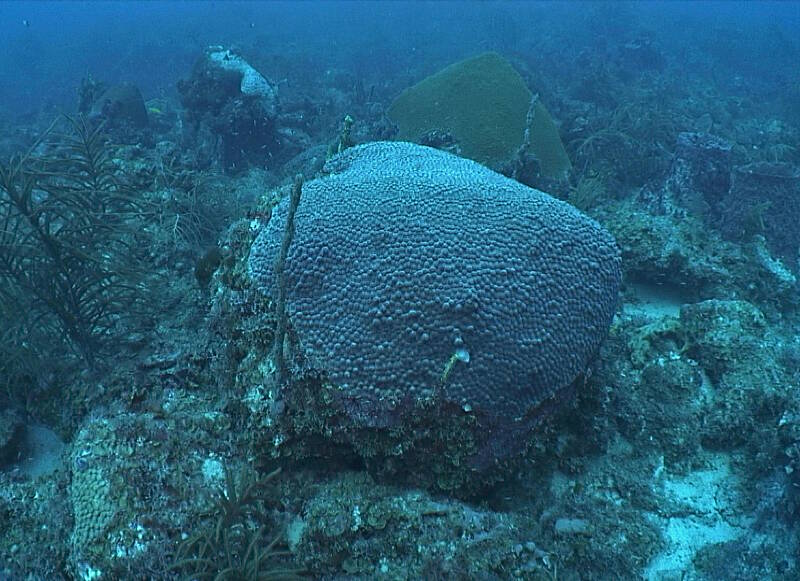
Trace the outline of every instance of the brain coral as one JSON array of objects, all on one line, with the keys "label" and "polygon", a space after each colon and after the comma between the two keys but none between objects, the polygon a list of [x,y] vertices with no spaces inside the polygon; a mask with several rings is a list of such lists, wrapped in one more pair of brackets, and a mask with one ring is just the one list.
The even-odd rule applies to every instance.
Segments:
[{"label": "brain coral", "polygon": [[[296,233],[286,264],[288,313],[305,361],[320,370],[367,414],[433,397],[497,417],[518,417],[572,382],[584,370],[606,333],[616,305],[620,276],[620,260],[615,241],[600,225],[563,202],[506,178],[474,162],[435,149],[402,142],[377,142],[351,148],[327,162],[328,175],[305,184],[296,217]],[[284,198],[250,250],[249,269],[255,284],[266,292],[276,294],[273,266],[285,225],[288,203]]]}]

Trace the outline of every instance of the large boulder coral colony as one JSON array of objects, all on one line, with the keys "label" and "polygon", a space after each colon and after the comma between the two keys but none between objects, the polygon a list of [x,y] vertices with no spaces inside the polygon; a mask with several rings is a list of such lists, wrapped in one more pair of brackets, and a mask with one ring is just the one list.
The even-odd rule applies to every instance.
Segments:
[{"label": "large boulder coral colony", "polygon": [[[596,353],[614,314],[621,274],[619,253],[613,239],[599,224],[567,204],[504,177],[472,161],[434,149],[403,142],[377,142],[351,148],[325,164],[328,175],[305,184],[295,218],[296,234],[286,262],[287,312],[297,340],[294,362],[323,373],[336,390],[331,403],[356,428],[396,427],[425,407],[477,417],[473,469],[523,447],[496,444],[506,436],[534,424],[539,411],[580,376]],[[256,286],[274,296],[277,291],[274,265],[286,224],[288,201],[284,198],[251,248],[248,268]]]}]

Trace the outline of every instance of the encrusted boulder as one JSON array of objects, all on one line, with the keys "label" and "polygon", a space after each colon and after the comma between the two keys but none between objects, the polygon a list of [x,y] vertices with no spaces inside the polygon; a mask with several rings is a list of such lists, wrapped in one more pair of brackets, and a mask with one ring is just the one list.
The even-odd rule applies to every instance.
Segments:
[{"label": "encrusted boulder", "polygon": [[120,83],[109,88],[94,102],[89,113],[89,118],[103,121],[112,127],[122,124],[128,124],[133,127],[140,128],[147,126],[148,122],[148,115],[142,95],[137,86],[131,83]]},{"label": "encrusted boulder", "polygon": [[643,188],[639,196],[640,201],[644,203],[651,213],[682,216],[687,211],[697,216],[713,215],[720,201],[727,193],[730,187],[733,158],[732,150],[733,144],[715,135],[701,132],[683,132],[678,135],[675,153],[666,180],[659,179]]},{"label": "encrusted boulder", "polygon": [[265,114],[270,118],[275,117],[277,110],[277,92],[274,86],[258,71],[239,55],[232,51],[219,46],[209,48],[207,55],[207,65],[228,71],[236,75],[239,81],[239,91],[242,95],[255,98],[259,101]]},{"label": "encrusted boulder", "polygon": [[241,169],[248,164],[264,165],[279,153],[280,141],[276,126],[278,99],[276,86],[234,51],[213,45],[195,65],[189,78],[180,80],[177,86],[186,117],[188,131],[194,131],[198,141],[220,141],[221,151],[215,152],[226,169],[232,170]]},{"label": "encrusted boulder", "polygon": [[731,188],[721,200],[715,220],[724,236],[733,240],[747,240],[758,234],[763,235],[770,251],[785,261],[788,266],[797,272],[800,268],[800,232],[797,225],[800,220],[800,167],[784,162],[758,162],[736,167],[732,173]]},{"label": "encrusted boulder", "polygon": [[[441,444],[433,434],[452,419],[466,417],[468,426],[455,444],[464,460],[463,468],[481,469],[526,447],[523,436],[567,393],[595,356],[615,311],[620,280],[620,258],[614,240],[600,225],[571,206],[500,175],[476,163],[435,149],[407,143],[377,142],[351,148],[325,164],[328,175],[305,184],[295,219],[296,233],[286,264],[288,318],[293,331],[293,358],[297,369],[319,371],[327,388],[302,406],[324,404],[325,414],[336,415],[339,432],[394,429],[414,424],[414,435],[428,434],[429,454]],[[277,291],[274,266],[286,223],[288,201],[282,201],[250,250],[249,271],[256,287],[274,296]]]},{"label": "encrusted boulder", "polygon": [[709,133],[682,132],[678,136],[675,158],[668,184],[680,196],[690,196],[696,193],[701,195],[707,204],[713,206],[729,191],[731,179],[730,174],[732,167],[732,143]]}]

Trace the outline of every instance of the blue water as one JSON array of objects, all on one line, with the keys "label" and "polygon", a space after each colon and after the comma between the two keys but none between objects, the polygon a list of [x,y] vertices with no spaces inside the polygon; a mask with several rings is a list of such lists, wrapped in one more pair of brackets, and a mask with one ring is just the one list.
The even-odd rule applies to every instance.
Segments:
[{"label": "blue water", "polygon": [[174,84],[193,64],[199,51],[210,44],[232,45],[312,59],[322,66],[336,65],[372,77],[400,75],[410,66],[435,66],[482,50],[497,49],[512,51],[533,50],[542,38],[559,37],[565,49],[549,54],[554,67],[564,66],[558,60],[593,39],[621,40],[633,33],[633,22],[675,52],[699,46],[726,61],[725,65],[753,76],[791,73],[795,53],[778,54],[768,46],[783,38],[786,47],[795,49],[800,20],[800,2],[648,2],[644,3],[544,2],[266,2],[5,2],[0,4],[0,36],[0,98],[7,113],[30,112],[44,105],[71,106],[76,84],[87,74],[99,75],[107,82],[134,81],[148,97],[173,90]]}]

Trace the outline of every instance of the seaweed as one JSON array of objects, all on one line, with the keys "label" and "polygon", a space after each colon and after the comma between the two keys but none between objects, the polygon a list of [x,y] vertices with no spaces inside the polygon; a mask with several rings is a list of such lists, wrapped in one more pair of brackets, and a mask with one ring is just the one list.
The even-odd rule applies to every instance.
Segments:
[{"label": "seaweed", "polygon": [[650,106],[647,101],[637,101],[619,106],[604,119],[597,119],[587,127],[587,131],[568,143],[566,148],[576,165],[613,177],[625,186],[639,186],[665,171],[672,156],[668,148],[677,140],[679,123],[669,111]]},{"label": "seaweed", "polygon": [[198,253],[206,251],[210,245],[215,244],[219,234],[233,217],[241,214],[236,195],[232,197],[220,182],[220,175],[215,173],[201,173],[187,166],[172,152],[158,157],[154,166],[151,183],[143,184],[143,188],[149,188],[157,194],[155,202],[147,209],[149,222],[157,225],[153,251],[160,254],[178,251]]},{"label": "seaweed", "polygon": [[607,195],[607,189],[602,177],[593,172],[589,173],[580,177],[575,185],[570,187],[567,198],[568,202],[580,210],[586,212],[596,207],[600,202],[604,201]]},{"label": "seaweed", "polygon": [[[139,203],[118,176],[101,126],[92,128],[82,119],[67,118],[67,132],[55,134],[56,121],[27,152],[0,164],[0,315],[3,319],[3,344],[0,350],[0,367],[9,382],[24,375],[32,375],[71,351],[93,368],[99,356],[108,348],[122,321],[136,312],[135,305],[143,299],[142,285],[143,263],[136,253],[137,228],[131,227],[139,211]],[[47,153],[34,155],[40,149]]]},{"label": "seaweed", "polygon": [[187,579],[198,580],[208,579],[218,581],[234,579],[275,581],[300,579],[304,570],[292,567],[285,564],[291,556],[290,552],[282,548],[283,535],[280,531],[267,542],[265,536],[267,528],[264,524],[256,526],[252,523],[263,518],[262,507],[266,485],[280,474],[281,468],[276,469],[260,479],[249,479],[243,469],[240,477],[238,491],[233,473],[227,465],[225,471],[225,485],[217,491],[217,501],[210,518],[199,527],[197,532],[179,544],[171,570],[185,574]]}]

